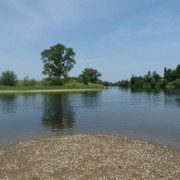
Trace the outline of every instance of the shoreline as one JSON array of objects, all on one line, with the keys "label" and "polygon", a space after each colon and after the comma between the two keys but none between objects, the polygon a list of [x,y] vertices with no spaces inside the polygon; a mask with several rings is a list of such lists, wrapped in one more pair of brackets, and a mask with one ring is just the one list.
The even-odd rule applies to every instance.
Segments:
[{"label": "shoreline", "polygon": [[6,178],[11,179],[69,179],[134,179],[142,179],[146,178],[153,179],[178,179],[180,176],[180,150],[167,146],[144,141],[137,139],[111,135],[97,134],[78,134],[74,135],[68,135],[48,137],[19,142],[15,144],[0,148],[0,179]]},{"label": "shoreline", "polygon": [[74,92],[72,91],[76,92],[81,91],[79,92],[84,91],[99,91],[104,89],[48,89],[46,90],[0,90],[0,94],[11,93],[34,93],[49,92]]}]

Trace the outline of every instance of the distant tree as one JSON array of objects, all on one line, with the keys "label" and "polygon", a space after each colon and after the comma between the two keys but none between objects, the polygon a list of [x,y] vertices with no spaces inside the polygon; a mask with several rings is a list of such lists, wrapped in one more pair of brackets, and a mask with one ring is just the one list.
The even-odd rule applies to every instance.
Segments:
[{"label": "distant tree", "polygon": [[147,74],[147,75],[144,76],[144,80],[148,83],[151,83],[152,75],[150,69]]},{"label": "distant tree", "polygon": [[68,73],[73,67],[76,62],[74,58],[75,54],[75,53],[72,48],[67,48],[63,45],[61,44],[57,44],[41,52],[41,60],[43,61],[44,65],[44,71],[41,73],[50,77],[57,77],[59,78],[63,76],[63,77],[67,77],[68,75]]},{"label": "distant tree", "polygon": [[160,84],[161,89],[162,88],[165,88],[168,83],[166,79],[163,79]]},{"label": "distant tree", "polygon": [[87,78],[88,79],[92,82],[95,83],[99,80],[97,79],[101,76],[101,72],[100,74],[96,69],[90,68],[86,68],[81,72],[83,73],[78,76],[82,78]]},{"label": "distant tree", "polygon": [[[157,81],[155,82],[157,82],[161,80],[161,76],[155,71],[154,70],[152,77],[153,78]],[[152,80],[151,81],[152,83]]]},{"label": "distant tree", "polygon": [[101,84],[105,86],[112,86],[112,82],[104,81],[102,81]]},{"label": "distant tree", "polygon": [[145,84],[145,79],[143,77],[139,76],[140,77],[132,76],[130,80],[131,87],[136,88],[142,88]]},{"label": "distant tree", "polygon": [[167,72],[167,68],[165,66],[164,71],[164,79],[165,77]]},{"label": "distant tree", "polygon": [[2,72],[2,74],[0,80],[2,85],[7,86],[14,86],[16,82],[17,78],[16,74],[12,71],[6,70],[8,71]]},{"label": "distant tree", "polygon": [[176,78],[176,70],[166,69],[165,67],[164,72],[164,78],[169,82],[174,81]]},{"label": "distant tree", "polygon": [[177,79],[180,79],[180,65],[177,65],[176,69],[176,73]]},{"label": "distant tree", "polygon": [[154,88],[155,88],[156,84],[156,79],[153,77],[151,80],[151,87]]},{"label": "distant tree", "polygon": [[128,87],[130,84],[131,83],[127,80],[121,80],[123,81],[119,81],[117,84],[120,86],[124,87]]}]

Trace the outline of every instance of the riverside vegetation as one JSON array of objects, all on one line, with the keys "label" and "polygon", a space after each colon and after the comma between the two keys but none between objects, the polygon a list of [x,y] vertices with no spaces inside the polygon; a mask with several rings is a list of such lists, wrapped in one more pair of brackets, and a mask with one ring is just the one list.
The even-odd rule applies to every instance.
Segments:
[{"label": "riverside vegetation", "polygon": [[69,77],[68,74],[71,69],[72,69],[76,62],[74,58],[75,54],[75,53],[72,48],[67,48],[63,45],[61,44],[57,44],[41,52],[41,61],[42,59],[44,65],[44,69],[42,72],[42,74],[49,76],[40,81],[36,81],[35,79],[31,79],[27,76],[22,80],[17,80],[17,75],[12,71],[6,70],[8,71],[2,72],[0,79],[0,90],[34,90],[65,89],[104,89],[103,85],[99,85],[98,83],[99,79],[97,78],[101,76],[101,74],[95,69],[89,68],[85,68],[79,76],[80,77]]},{"label": "riverside vegetation", "polygon": [[87,80],[87,79],[71,77],[71,78],[64,79],[54,78],[46,78],[41,81],[37,81],[33,79],[26,79],[26,81],[22,80],[16,80],[15,85],[13,86],[9,86],[1,85],[0,88],[1,91],[12,90],[18,91],[19,90],[23,91],[30,90],[49,90],[58,89],[56,90],[63,89],[61,90],[66,89],[102,89],[105,87],[102,85],[93,83]]},{"label": "riverside vegetation", "polygon": [[16,74],[12,71],[6,70],[8,71],[2,72],[0,79],[0,90],[28,90],[61,89],[101,89],[105,86],[118,86],[136,88],[142,89],[151,88],[180,88],[180,65],[177,65],[176,70],[164,68],[164,77],[161,77],[155,70],[154,72],[148,71],[147,75],[141,76],[133,76],[128,80],[124,80],[114,83],[106,81],[102,81],[98,78],[102,75],[96,69],[90,68],[85,68],[79,76],[80,77],[69,77],[68,74],[73,67],[76,63],[75,58],[74,60],[75,53],[72,48],[67,48],[61,44],[57,44],[49,48],[41,52],[41,59],[44,65],[44,69],[41,73],[48,76],[48,78],[45,78],[41,81],[37,81],[34,79],[29,79],[27,75],[23,80],[17,80]]},{"label": "riverside vegetation", "polygon": [[177,65],[176,70],[164,68],[164,75],[162,78],[155,70],[154,72],[148,71],[148,73],[146,75],[142,76],[134,76],[134,75],[129,79],[131,80],[125,80],[119,81],[115,83],[105,81],[104,83],[103,81],[103,85],[108,86],[116,86],[127,87],[143,89],[150,88],[163,88],[161,89],[168,88],[180,88],[180,65]]}]

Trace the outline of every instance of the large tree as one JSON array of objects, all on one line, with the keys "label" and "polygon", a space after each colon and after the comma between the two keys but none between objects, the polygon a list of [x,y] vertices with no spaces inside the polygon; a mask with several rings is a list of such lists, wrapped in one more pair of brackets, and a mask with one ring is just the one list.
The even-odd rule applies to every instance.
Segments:
[{"label": "large tree", "polygon": [[45,75],[47,75],[50,77],[67,77],[68,75],[68,73],[73,67],[76,62],[74,58],[75,54],[75,53],[72,48],[67,48],[63,45],[61,44],[57,44],[55,45],[50,47],[50,49],[45,49],[45,50],[41,52],[41,60],[43,61],[44,65],[44,71],[41,72]]},{"label": "large tree", "polygon": [[85,68],[83,72],[82,70],[82,74],[79,75],[79,77],[84,78],[86,78],[90,80],[91,82],[96,83],[98,79],[99,76],[100,78],[101,74],[102,73],[99,73],[96,69],[90,68]]}]

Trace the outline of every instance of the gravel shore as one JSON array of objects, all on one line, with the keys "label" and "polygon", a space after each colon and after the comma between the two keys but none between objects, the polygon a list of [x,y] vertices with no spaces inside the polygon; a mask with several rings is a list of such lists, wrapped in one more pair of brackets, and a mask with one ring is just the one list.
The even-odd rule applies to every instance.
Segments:
[{"label": "gravel shore", "polygon": [[85,135],[81,134],[79,135],[72,135],[53,137],[38,139],[22,142],[6,147],[0,148],[0,179],[7,180],[5,179],[16,180],[27,180],[29,179],[36,180],[40,179],[45,180],[64,180],[62,179],[71,180],[99,180],[138,179],[180,179],[180,150],[176,150],[170,147],[142,141],[141,140],[109,135]]}]

